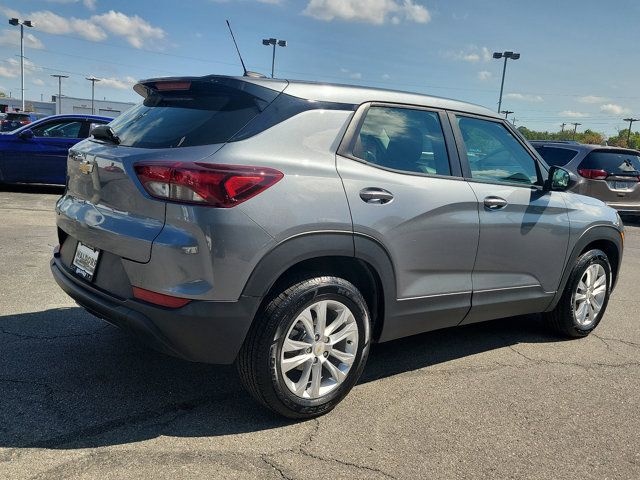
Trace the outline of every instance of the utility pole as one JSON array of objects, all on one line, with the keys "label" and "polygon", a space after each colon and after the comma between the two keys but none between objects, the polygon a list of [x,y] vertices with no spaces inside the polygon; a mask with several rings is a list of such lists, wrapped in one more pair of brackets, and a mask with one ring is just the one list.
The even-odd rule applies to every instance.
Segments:
[{"label": "utility pole", "polygon": [[91,81],[92,85],[91,109],[93,116],[95,113],[94,105],[95,93],[95,83],[100,81],[101,80],[97,78],[93,76],[92,77],[88,77],[85,79]]},{"label": "utility pole", "polygon": [[622,120],[629,122],[629,127],[627,137],[627,148],[630,148],[630,138],[632,126],[633,123],[640,120],[640,119],[630,118],[626,118]]},{"label": "utility pole", "polygon": [[503,67],[501,84],[499,100],[498,107],[498,112],[501,112],[501,107],[503,92],[504,83],[507,63],[508,59],[516,60],[520,58],[520,54],[509,51],[503,52],[493,52],[493,58],[496,59],[504,58],[504,62]]},{"label": "utility pole", "polygon": [[61,114],[62,112],[62,99],[61,101],[62,96],[61,83],[63,78],[69,78],[68,76],[64,75],[56,74],[52,74],[51,76],[58,79],[58,87],[59,85],[58,94],[58,109],[57,114]]},{"label": "utility pole", "polygon": [[581,123],[573,122],[575,123],[571,123],[574,127],[573,136],[574,141],[577,131],[577,127],[581,125]]},{"label": "utility pole", "polygon": [[33,27],[32,21],[28,20],[22,20],[22,21],[17,18],[9,18],[9,24],[13,26],[20,26],[20,60],[21,82],[21,91],[22,111],[25,112],[25,103],[24,70],[24,61],[25,57],[24,52],[24,27]]},{"label": "utility pole", "polygon": [[565,132],[564,131],[564,129],[566,125],[567,124],[563,122],[561,125],[561,133]]},{"label": "utility pole", "polygon": [[517,119],[514,117],[513,116],[512,123],[515,128],[516,124]]},{"label": "utility pole", "polygon": [[498,113],[503,113],[505,115],[505,119],[507,119],[509,114],[515,113],[513,111],[505,110]]}]

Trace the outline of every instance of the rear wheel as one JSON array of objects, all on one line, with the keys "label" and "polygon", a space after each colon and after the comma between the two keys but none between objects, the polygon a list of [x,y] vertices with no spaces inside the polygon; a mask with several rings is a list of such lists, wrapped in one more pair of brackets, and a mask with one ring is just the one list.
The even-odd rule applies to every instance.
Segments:
[{"label": "rear wheel", "polygon": [[356,383],[364,367],[368,355],[370,331],[369,316],[365,301],[356,287],[346,280],[335,277],[319,277],[299,282],[285,289],[270,301],[257,317],[239,355],[237,364],[243,386],[262,404],[278,413],[291,418],[311,418],[328,412],[338,404]]},{"label": "rear wheel", "polygon": [[564,336],[577,338],[586,336],[597,327],[605,312],[609,300],[611,285],[611,268],[608,258],[604,252],[594,248],[580,256],[573,269],[561,298],[554,310],[545,314],[546,321],[553,330]]}]

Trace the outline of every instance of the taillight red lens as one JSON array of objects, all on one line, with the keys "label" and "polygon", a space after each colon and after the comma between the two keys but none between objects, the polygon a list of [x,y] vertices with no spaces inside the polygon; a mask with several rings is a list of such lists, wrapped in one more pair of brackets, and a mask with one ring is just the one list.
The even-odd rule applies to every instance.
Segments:
[{"label": "taillight red lens", "polygon": [[30,121],[28,120],[23,120],[19,122],[21,123],[19,124],[26,125],[30,123]]},{"label": "taillight red lens", "polygon": [[578,173],[583,177],[587,178],[592,179],[602,180],[607,178],[609,174],[605,170],[597,169],[578,169]]},{"label": "taillight red lens", "polygon": [[137,175],[146,191],[153,197],[184,203],[201,204],[221,208],[229,208],[239,204],[257,195],[276,183],[284,177],[283,173],[277,170],[265,167],[230,165],[218,165],[202,163],[182,162],[167,163],[155,162],[142,162],[134,166]]},{"label": "taillight red lens", "polygon": [[137,287],[132,287],[134,298],[141,300],[157,305],[170,308],[179,308],[184,306],[192,300],[189,299],[162,294]]}]

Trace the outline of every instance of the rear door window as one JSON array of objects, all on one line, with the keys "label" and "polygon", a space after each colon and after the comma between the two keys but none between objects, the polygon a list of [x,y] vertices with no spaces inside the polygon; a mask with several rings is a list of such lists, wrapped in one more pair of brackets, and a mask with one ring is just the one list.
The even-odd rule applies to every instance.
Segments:
[{"label": "rear door window", "polygon": [[544,145],[535,147],[538,152],[548,165],[562,167],[569,163],[578,153],[578,151],[570,149],[557,147],[552,147]]},{"label": "rear door window", "polygon": [[631,151],[601,150],[594,150],[586,156],[578,168],[582,169],[603,170],[610,175],[628,175],[635,176],[640,174],[640,153]]},{"label": "rear door window", "polygon": [[277,96],[280,92],[245,82],[222,79],[210,81],[175,82],[179,89],[172,90],[148,85],[144,101],[121,115],[109,125],[120,140],[120,145],[144,148],[173,148],[224,143],[266,108]]},{"label": "rear door window", "polygon": [[8,121],[19,121],[17,122],[24,121],[30,121],[31,119],[29,115],[28,114],[8,113],[6,117],[7,122]]},{"label": "rear door window", "polygon": [[353,151],[354,156],[374,165],[406,172],[436,175],[450,175],[451,171],[443,132],[437,112],[406,108],[374,106],[369,109],[358,135]]}]

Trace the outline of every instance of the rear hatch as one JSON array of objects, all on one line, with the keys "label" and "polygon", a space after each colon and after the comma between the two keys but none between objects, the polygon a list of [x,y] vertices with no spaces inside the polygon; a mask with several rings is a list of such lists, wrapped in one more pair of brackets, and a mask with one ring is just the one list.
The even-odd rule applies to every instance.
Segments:
[{"label": "rear hatch", "polygon": [[580,175],[592,179],[589,183],[588,194],[608,203],[621,203],[625,204],[640,203],[640,152],[622,149],[599,149],[591,151],[580,164],[578,170]]},{"label": "rear hatch", "polygon": [[166,202],[150,197],[141,186],[134,169],[135,164],[142,161],[173,161],[196,162],[212,155],[271,103],[286,86],[286,82],[273,82],[273,89],[257,85],[248,80],[229,77],[208,76],[210,77],[155,79],[139,82],[134,89],[144,97],[144,101],[111,122],[109,136],[102,133],[80,143],[70,151],[67,166],[67,190],[56,206],[59,214],[58,225],[62,230],[76,239],[91,246],[134,261],[149,262],[152,243],[164,226]]}]

